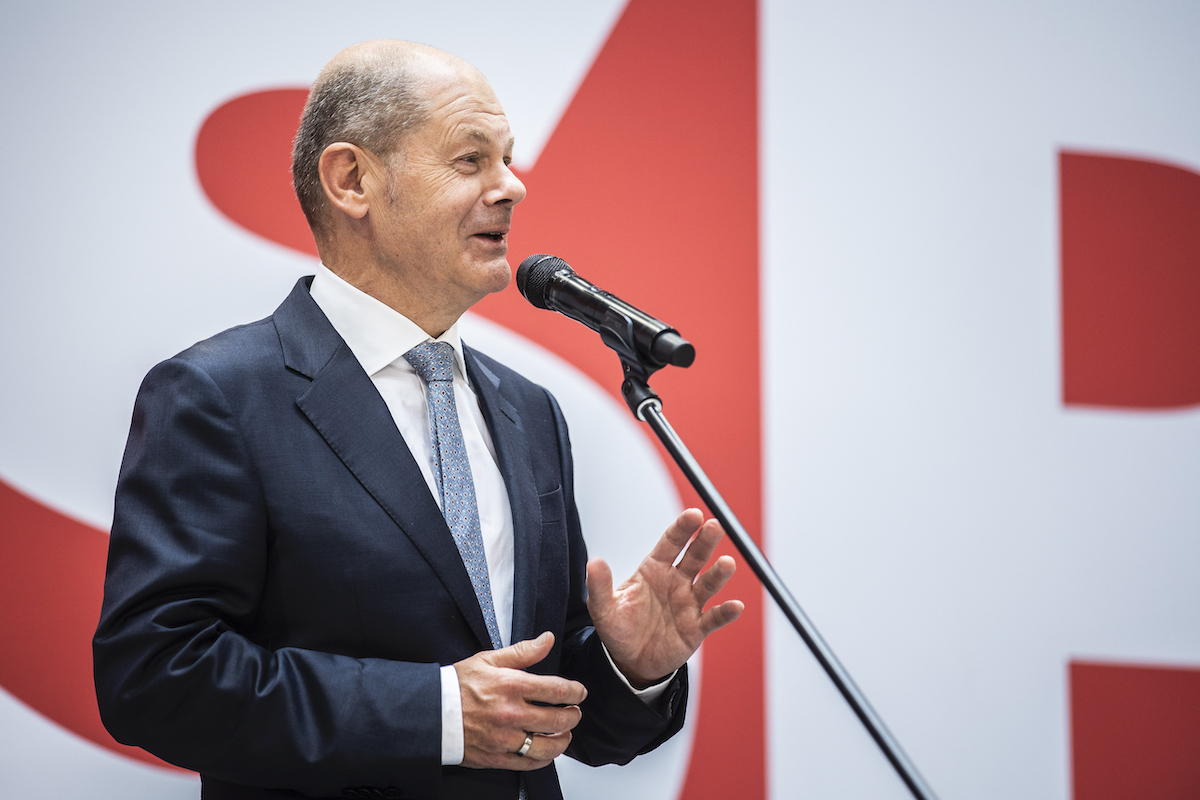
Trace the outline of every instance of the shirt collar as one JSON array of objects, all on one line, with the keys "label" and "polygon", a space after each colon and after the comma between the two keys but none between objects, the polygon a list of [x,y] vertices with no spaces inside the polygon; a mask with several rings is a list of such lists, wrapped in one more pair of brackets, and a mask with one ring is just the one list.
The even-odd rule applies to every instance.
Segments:
[{"label": "shirt collar", "polygon": [[424,342],[435,341],[449,343],[453,349],[455,366],[461,376],[466,377],[465,360],[456,322],[438,338],[431,337],[407,317],[342,279],[322,263],[318,267],[310,288],[311,296],[345,342],[369,377],[398,360],[404,367],[409,366],[403,357],[410,349]]}]

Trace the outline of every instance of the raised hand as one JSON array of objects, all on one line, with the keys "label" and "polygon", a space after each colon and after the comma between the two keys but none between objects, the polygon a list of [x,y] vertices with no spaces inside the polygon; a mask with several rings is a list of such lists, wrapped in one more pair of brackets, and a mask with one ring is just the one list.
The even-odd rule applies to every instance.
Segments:
[{"label": "raised hand", "polygon": [[674,521],[632,576],[613,591],[611,570],[603,559],[591,559],[587,566],[588,608],[598,634],[619,669],[636,689],[648,686],[667,676],[684,664],[708,634],[736,620],[745,608],[743,602],[731,599],[704,611],[704,605],[731,579],[736,565],[730,556],[721,556],[712,567],[700,575],[724,532],[716,520],[705,522],[699,509],[687,509]]},{"label": "raised hand", "polygon": [[[503,649],[481,652],[454,664],[459,681],[464,725],[464,766],[526,771],[543,767],[565,751],[571,740],[571,732],[581,720],[579,705],[588,694],[583,684],[560,677],[530,674],[522,670],[541,661],[549,654],[554,642],[553,633],[545,632],[535,639],[519,642]],[[528,735],[532,743],[523,756],[517,755]]]}]

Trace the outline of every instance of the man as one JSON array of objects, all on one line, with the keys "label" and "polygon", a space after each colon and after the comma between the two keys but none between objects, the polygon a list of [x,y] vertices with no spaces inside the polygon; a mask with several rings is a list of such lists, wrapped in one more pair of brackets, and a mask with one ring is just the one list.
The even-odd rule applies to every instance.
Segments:
[{"label": "man", "polygon": [[702,609],[734,572],[727,556],[701,574],[722,531],[693,509],[679,516],[632,578],[615,591],[603,560],[587,561],[574,500],[570,449],[564,421],[551,395],[458,341],[457,320],[473,303],[510,282],[506,234],[525,189],[509,169],[513,140],[502,108],[479,71],[441,50],[407,43],[371,42],[344,50],[321,72],[306,106],[294,150],[294,180],[323,262],[315,278],[302,280],[271,318],[208,339],[151,371],[139,394],[117,494],[103,612],[93,647],[102,719],[116,737],[202,773],[204,798],[367,797],[560,798],[552,760],[564,752],[589,764],[622,763],[659,745],[683,725],[687,660],[707,634],[737,618],[743,605],[732,600]]}]

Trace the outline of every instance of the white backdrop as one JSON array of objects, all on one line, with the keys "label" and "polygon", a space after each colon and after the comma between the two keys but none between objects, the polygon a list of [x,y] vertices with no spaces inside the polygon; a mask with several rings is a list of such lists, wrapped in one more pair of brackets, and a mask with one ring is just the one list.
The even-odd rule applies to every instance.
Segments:
[{"label": "white backdrop", "polygon": [[[761,10],[764,395],[768,550],[777,568],[942,798],[1065,798],[1070,793],[1066,661],[1075,656],[1200,666],[1200,410],[1145,413],[1067,409],[1061,404],[1056,153],[1062,147],[1129,153],[1200,167],[1200,7],[1188,2],[841,3],[765,1]],[[206,202],[191,165],[196,129],[213,107],[249,90],[306,84],[338,48],[371,37],[409,38],[444,46],[478,65],[496,86],[518,137],[517,164],[530,167],[623,5],[605,0],[592,3],[208,3],[201,5],[44,3],[6,8],[0,39],[3,169],[0,217],[6,260],[0,271],[0,478],[56,508],[105,529],[134,392],[150,365],[218,329],[269,314],[309,262],[233,227]],[[905,791],[789,629],[773,615],[768,631],[769,776],[774,798],[904,798]],[[641,475],[612,475],[606,441],[643,446],[624,415],[587,382],[532,346],[500,335],[493,350],[553,385],[574,421],[589,531],[632,529],[658,529],[678,500],[653,457]],[[197,796],[194,780],[127,761],[82,741],[0,692],[0,796],[181,798]],[[631,792],[667,798],[686,752],[686,737],[658,763],[606,785],[566,776],[576,798]],[[625,572],[640,546],[636,539],[602,544]],[[640,486],[639,502],[618,509],[604,500]]]}]

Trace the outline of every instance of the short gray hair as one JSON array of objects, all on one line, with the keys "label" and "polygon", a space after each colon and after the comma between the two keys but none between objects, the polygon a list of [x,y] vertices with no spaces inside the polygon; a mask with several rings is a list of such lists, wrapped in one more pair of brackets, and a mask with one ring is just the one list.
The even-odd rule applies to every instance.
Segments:
[{"label": "short gray hair", "polygon": [[399,148],[404,134],[421,125],[429,115],[429,100],[420,85],[420,69],[413,69],[412,59],[394,53],[371,53],[368,57],[338,60],[326,67],[313,85],[303,111],[293,148],[292,172],[294,189],[313,233],[318,237],[327,223],[327,203],[318,172],[320,156],[330,144],[347,141],[386,159]]}]

